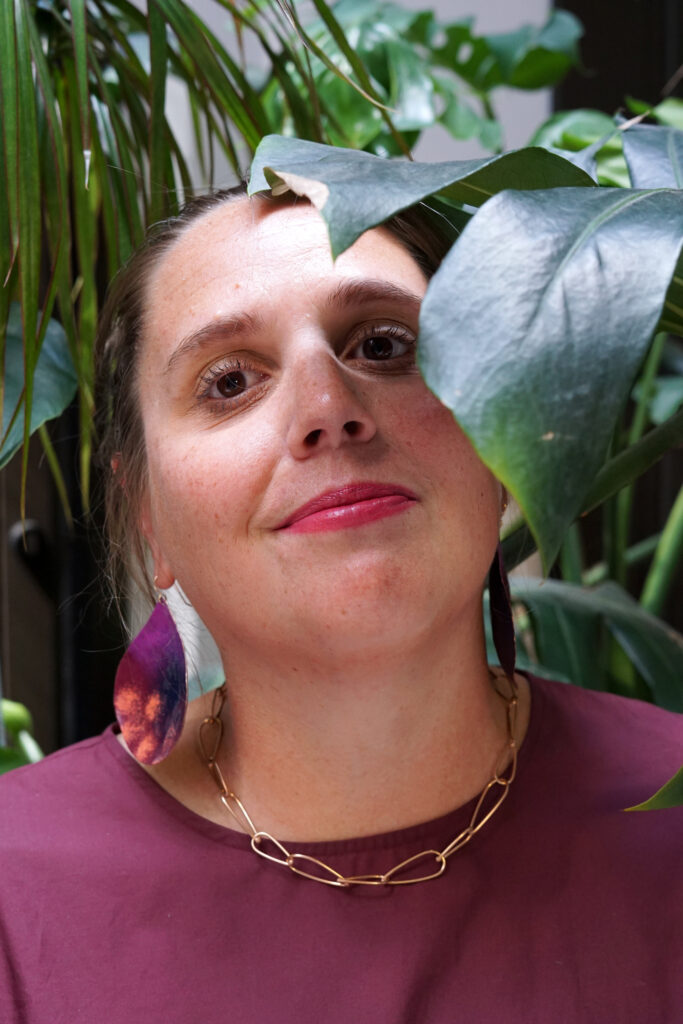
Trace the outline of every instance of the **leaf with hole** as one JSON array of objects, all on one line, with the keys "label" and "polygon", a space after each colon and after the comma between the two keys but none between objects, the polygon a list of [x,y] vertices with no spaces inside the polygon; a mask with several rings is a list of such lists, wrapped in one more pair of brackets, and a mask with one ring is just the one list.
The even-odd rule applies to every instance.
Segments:
[{"label": "leaf with hole", "polygon": [[579,63],[578,41],[583,33],[582,24],[568,11],[557,10],[552,12],[547,23],[540,28],[526,25],[512,32],[485,36],[485,40],[498,63],[502,84],[521,89],[536,89],[555,85],[571,67]]}]

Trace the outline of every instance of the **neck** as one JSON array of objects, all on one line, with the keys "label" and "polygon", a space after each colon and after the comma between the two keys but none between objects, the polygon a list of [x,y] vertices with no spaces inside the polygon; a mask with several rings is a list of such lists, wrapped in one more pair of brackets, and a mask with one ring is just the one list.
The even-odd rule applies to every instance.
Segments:
[{"label": "neck", "polygon": [[[412,647],[353,659],[297,658],[295,650],[265,662],[232,645],[228,667],[228,695],[223,714],[225,737],[217,759],[230,788],[238,795],[258,829],[291,841],[333,840],[394,830],[443,815],[477,795],[491,777],[507,740],[506,705],[494,688],[486,661],[480,620],[446,628],[443,637],[415,643]],[[198,725],[210,711],[212,694],[192,704],[182,739],[169,759],[150,771],[166,789],[197,812],[232,828],[236,824],[218,801],[218,790],[198,752]],[[522,689],[516,741],[521,742],[526,722],[526,689]]]}]

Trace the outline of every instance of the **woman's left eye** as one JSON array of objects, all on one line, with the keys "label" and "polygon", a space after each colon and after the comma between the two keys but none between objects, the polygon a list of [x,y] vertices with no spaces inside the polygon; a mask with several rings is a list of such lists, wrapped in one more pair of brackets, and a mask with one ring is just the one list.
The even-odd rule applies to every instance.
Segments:
[{"label": "woman's left eye", "polygon": [[413,352],[415,345],[415,338],[410,332],[403,328],[393,325],[388,325],[381,327],[369,328],[362,338],[358,340],[350,351],[351,357],[368,361],[381,361],[394,360]]}]

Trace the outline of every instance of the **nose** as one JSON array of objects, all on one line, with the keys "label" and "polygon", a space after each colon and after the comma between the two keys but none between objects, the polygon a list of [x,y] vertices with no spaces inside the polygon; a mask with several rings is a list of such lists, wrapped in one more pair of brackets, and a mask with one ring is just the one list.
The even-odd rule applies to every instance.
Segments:
[{"label": "nose", "polygon": [[297,382],[290,390],[292,401],[291,418],[287,432],[287,444],[292,455],[299,459],[306,458],[321,450],[338,448],[347,443],[365,443],[373,438],[377,430],[376,423],[348,369],[337,361],[332,353],[321,353],[315,359],[309,358],[305,365],[291,368]]}]

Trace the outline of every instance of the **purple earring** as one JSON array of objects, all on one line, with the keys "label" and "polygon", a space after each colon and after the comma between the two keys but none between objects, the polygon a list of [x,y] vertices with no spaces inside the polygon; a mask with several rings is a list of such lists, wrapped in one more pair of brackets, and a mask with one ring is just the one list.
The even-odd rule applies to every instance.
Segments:
[{"label": "purple earring", "polygon": [[187,706],[187,675],[185,658],[181,640],[164,596],[162,595],[147,622],[131,643],[118,666],[114,690],[114,703],[117,719],[124,739],[134,758],[145,764],[156,764],[167,756],[175,744],[182,730]]},{"label": "purple earring", "polygon": [[507,574],[504,566],[501,547],[499,544],[489,572],[489,610],[493,641],[501,666],[511,683],[515,686],[514,678],[516,654],[516,642]]}]

